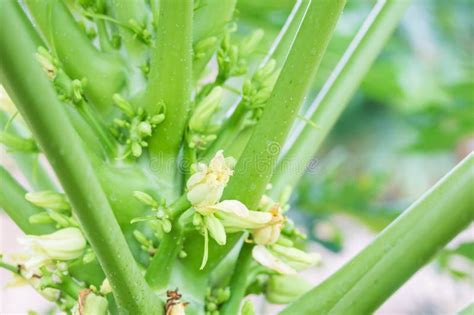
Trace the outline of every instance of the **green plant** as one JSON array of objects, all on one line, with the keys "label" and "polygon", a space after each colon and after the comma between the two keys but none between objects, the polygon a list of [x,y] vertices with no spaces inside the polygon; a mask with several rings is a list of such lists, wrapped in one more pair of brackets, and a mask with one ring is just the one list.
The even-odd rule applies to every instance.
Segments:
[{"label": "green plant", "polygon": [[[377,240],[322,285],[308,291],[302,279],[286,275],[315,264],[320,258],[294,247],[303,237],[286,217],[289,194],[397,24],[409,1],[378,1],[317,97],[294,141],[288,139],[346,1],[342,0],[299,0],[272,48],[262,61],[256,55],[262,35],[261,29],[240,40],[234,39],[235,25],[232,20],[236,0],[95,0],[26,0],[21,7],[15,0],[0,1],[0,81],[20,114],[3,115],[0,141],[11,151],[35,192],[27,193],[4,168],[0,168],[0,206],[27,235],[22,241],[33,254],[16,265],[1,261],[1,266],[30,281],[38,291],[69,312],[84,314],[128,313],[137,314],[238,314],[244,297],[250,292],[265,293],[270,301],[293,303],[282,312],[288,314],[363,314],[374,310],[445,244],[473,220],[474,157],[473,153],[383,232]],[[59,190],[36,159],[44,153],[61,185]],[[202,80],[213,55],[217,62],[217,74],[208,82]],[[222,99],[237,91],[238,104],[230,109]],[[241,91],[229,86],[228,81],[243,76]],[[246,301],[241,314],[253,314],[253,307]],[[296,289],[277,293],[286,281]],[[221,118],[228,109],[233,112],[227,121]],[[385,276],[397,264],[397,271]]]}]

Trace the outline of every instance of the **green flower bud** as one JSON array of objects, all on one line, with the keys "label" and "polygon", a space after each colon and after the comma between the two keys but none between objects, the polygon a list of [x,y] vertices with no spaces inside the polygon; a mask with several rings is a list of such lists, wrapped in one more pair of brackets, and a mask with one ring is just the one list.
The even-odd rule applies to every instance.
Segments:
[{"label": "green flower bud", "polygon": [[171,221],[168,219],[165,219],[161,220],[161,222],[162,228],[164,233],[169,233],[171,231],[172,227]]},{"label": "green flower bud", "polygon": [[144,137],[151,136],[152,132],[152,127],[150,123],[146,121],[143,121],[138,124],[138,132],[141,137]]},{"label": "green flower bud", "polygon": [[141,232],[139,230],[135,230],[134,229],[133,234],[135,238],[140,244],[144,246],[148,246],[149,245],[149,241],[145,235]]},{"label": "green flower bud", "polygon": [[212,118],[212,117],[219,107],[221,100],[222,100],[223,90],[221,87],[215,87],[198,105],[195,110],[189,122],[189,128],[194,131],[199,131],[203,132],[206,128]]},{"label": "green flower bud", "polygon": [[287,304],[292,302],[311,289],[312,285],[308,282],[300,275],[295,274],[293,275],[275,275],[270,277],[267,283],[265,294],[266,299],[271,303],[278,304]]},{"label": "green flower bud", "polygon": [[0,143],[4,145],[10,150],[14,151],[29,152],[38,152],[38,148],[34,140],[32,139],[27,139],[13,135],[4,131],[0,131]]},{"label": "green flower bud", "polygon": [[141,144],[136,142],[132,142],[131,147],[132,155],[136,157],[140,157],[142,153],[142,148]]},{"label": "green flower bud", "polygon": [[194,45],[194,60],[198,60],[204,57],[208,53],[214,49],[217,43],[217,37],[213,36],[205,38],[204,38]]},{"label": "green flower bud", "polygon": [[31,203],[39,207],[51,209],[57,211],[62,210],[66,210],[70,209],[69,203],[65,195],[61,193],[59,193],[52,191],[43,191],[39,192],[34,192],[25,194],[25,199]]},{"label": "green flower bud", "polygon": [[114,104],[127,116],[131,118],[135,115],[135,112],[131,104],[124,98],[119,94],[114,94],[113,97]]},{"label": "green flower bud", "polygon": [[257,29],[259,30],[256,30],[250,35],[243,39],[239,46],[239,50],[241,55],[245,57],[248,56],[254,52],[262,39],[264,35],[264,31],[261,29]]},{"label": "green flower bud", "polygon": [[157,202],[153,197],[141,191],[134,191],[133,194],[134,197],[143,203],[150,206],[155,208],[158,207],[158,203]]},{"label": "green flower bud", "polygon": [[165,115],[163,114],[157,114],[159,115],[155,115],[150,118],[150,123],[153,125],[151,126],[155,126],[159,124],[164,121],[165,117]]},{"label": "green flower bud", "polygon": [[204,220],[206,227],[208,230],[211,237],[220,245],[225,245],[226,243],[226,233],[223,225],[219,219],[218,219],[213,215],[206,215],[208,216],[204,216]]},{"label": "green flower bud", "polygon": [[53,221],[49,215],[48,213],[44,212],[33,215],[32,214],[29,218],[29,222],[32,224],[48,224],[53,222]]}]

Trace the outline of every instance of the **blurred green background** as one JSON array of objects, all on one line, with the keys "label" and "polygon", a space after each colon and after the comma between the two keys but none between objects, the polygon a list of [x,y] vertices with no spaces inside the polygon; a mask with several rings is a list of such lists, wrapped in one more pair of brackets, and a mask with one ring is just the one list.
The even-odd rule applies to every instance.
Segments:
[{"label": "blurred green background", "polygon": [[[344,248],[344,230],[332,219],[338,215],[349,216],[376,232],[381,230],[395,218],[474,148],[474,28],[473,24],[474,0],[414,0],[396,31],[374,64],[361,86],[315,159],[313,165],[298,187],[293,202],[292,218],[300,225],[304,225],[311,239],[336,252]],[[239,0],[237,16],[240,34],[247,34],[255,28],[264,28],[266,36],[261,48],[263,53],[282,26],[294,3],[288,0],[259,1],[251,0]],[[308,105],[317,93],[375,3],[367,0],[349,0],[343,15],[320,68]],[[467,279],[474,283],[474,275],[449,265],[451,256],[459,255],[469,260],[474,261],[474,243],[467,241],[458,248],[443,251],[438,260],[440,267],[457,278]]]}]

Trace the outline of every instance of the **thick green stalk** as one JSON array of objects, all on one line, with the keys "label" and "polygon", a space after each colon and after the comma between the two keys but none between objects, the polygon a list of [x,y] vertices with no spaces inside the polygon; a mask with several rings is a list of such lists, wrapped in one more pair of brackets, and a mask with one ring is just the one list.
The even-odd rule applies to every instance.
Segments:
[{"label": "thick green stalk", "polygon": [[[298,0],[295,4],[284,25],[274,41],[268,54],[261,63],[261,68],[271,59],[275,60],[278,70],[282,67],[287,57],[310,2],[309,0]],[[242,123],[248,110],[246,101],[241,99],[231,116],[225,120],[218,137],[212,144],[210,148],[206,152],[205,159],[209,160],[218,150],[225,149],[229,146],[234,146],[235,142],[240,142],[243,136],[245,140],[244,145],[248,141],[248,137],[242,135]],[[241,146],[240,151],[241,152],[245,146]],[[223,152],[227,153],[227,149]],[[252,127],[246,127],[249,129]]]},{"label": "thick green stalk", "polygon": [[181,248],[183,241],[183,233],[182,228],[177,221],[173,226],[170,232],[165,234],[160,242],[157,253],[151,261],[148,269],[145,278],[151,287],[157,290],[165,289],[168,285],[171,275],[173,267],[173,263],[181,250]]},{"label": "thick green stalk", "polygon": [[344,0],[331,1],[327,0],[315,0],[310,4],[287,59],[265,108],[263,115],[254,130],[253,134],[235,168],[235,173],[226,189],[225,196],[238,199],[251,208],[256,208],[270,178],[281,148],[284,144],[291,127],[294,122],[299,109],[310,87],[335,26],[345,4]]},{"label": "thick green stalk", "polygon": [[148,314],[161,314],[163,310],[145,281],[129,249],[104,193],[78,135],[71,125],[63,123],[69,120],[62,104],[58,101],[54,88],[33,56],[37,49],[35,39],[37,35],[19,5],[12,1],[0,1],[0,80],[16,105],[51,164],[69,198],[84,231],[113,289],[115,297],[123,313]]},{"label": "thick green stalk", "polygon": [[303,130],[296,137],[295,141],[288,151],[280,161],[272,178],[273,187],[272,195],[277,196],[289,185],[294,187],[304,172],[306,167],[314,156],[329,132],[349,102],[370,67],[397,25],[410,2],[406,1],[379,1],[368,16],[350,45],[316,98],[306,116],[310,119],[320,128],[316,129],[309,124],[305,125]]},{"label": "thick green stalk", "polygon": [[427,262],[454,237],[466,227],[474,218],[474,153],[471,153],[449,173],[409,208],[377,237],[370,245],[332,276],[285,309],[281,314],[371,314],[395,291]]},{"label": "thick green stalk", "polygon": [[27,192],[4,168],[0,166],[0,208],[4,209],[8,215],[22,231],[26,234],[40,235],[52,232],[55,230],[54,226],[49,224],[41,225],[29,223],[29,216],[43,212],[43,210],[26,201],[25,197],[24,197]]},{"label": "thick green stalk", "polygon": [[236,263],[234,272],[233,272],[230,284],[230,289],[231,295],[228,301],[225,303],[220,311],[222,315],[233,315],[239,313],[240,305],[244,297],[249,283],[248,278],[250,269],[252,262],[252,251],[253,245],[248,243],[244,243],[240,252]]},{"label": "thick green stalk", "polygon": [[113,94],[119,92],[125,84],[125,69],[122,61],[118,54],[101,52],[96,49],[87,36],[80,28],[67,8],[62,1],[52,0],[26,0],[25,3],[39,28],[55,53],[64,66],[65,70],[70,77],[74,79],[80,79],[87,78],[87,84],[85,90],[86,94],[98,109],[103,113],[107,113],[112,107],[112,98]]},{"label": "thick green stalk", "polygon": [[192,32],[193,0],[176,1],[172,0],[160,0],[159,5],[159,16],[157,24],[157,40],[153,53],[147,90],[145,96],[145,107],[152,114],[159,110],[162,105],[166,107],[166,118],[156,129],[151,138],[149,147],[151,162],[155,167],[151,170],[158,175],[161,184],[161,190],[164,196],[171,200],[175,199],[180,191],[179,187],[174,186],[178,181],[178,171],[177,160],[186,125],[188,111],[191,103],[192,83]]}]

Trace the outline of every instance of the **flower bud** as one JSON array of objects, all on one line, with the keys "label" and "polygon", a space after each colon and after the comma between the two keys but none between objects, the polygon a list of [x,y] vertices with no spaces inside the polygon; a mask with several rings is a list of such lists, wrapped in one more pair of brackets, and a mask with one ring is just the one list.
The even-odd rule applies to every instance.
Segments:
[{"label": "flower bud", "polygon": [[215,87],[197,106],[189,122],[189,128],[194,131],[203,132],[206,128],[219,106],[222,99],[223,91],[222,87]]},{"label": "flower bud", "polygon": [[32,224],[48,224],[54,222],[51,218],[48,213],[44,212],[40,212],[42,213],[35,214],[30,216],[29,219],[29,223]]},{"label": "flower bud", "polygon": [[25,194],[25,199],[31,203],[39,207],[46,208],[57,211],[62,210],[66,210],[70,209],[69,203],[65,195],[61,193],[59,193],[52,191],[43,191],[39,192],[33,192]]},{"label": "flower bud", "polygon": [[153,125],[151,126],[155,126],[159,124],[165,120],[165,114],[157,114],[159,115],[155,115],[150,118],[150,123]]},{"label": "flower bud", "polygon": [[319,254],[315,253],[307,253],[301,250],[291,247],[282,246],[278,244],[273,244],[271,248],[273,252],[283,259],[294,268],[299,270],[307,268],[311,266],[315,265],[320,262],[321,258]]},{"label": "flower bud", "polygon": [[27,269],[40,265],[49,260],[72,260],[80,257],[83,253],[86,246],[86,241],[81,231],[77,228],[70,227],[62,229],[50,234],[38,236],[28,235],[19,239],[20,244],[25,245],[30,255],[30,259],[24,264]]},{"label": "flower bud", "polygon": [[135,112],[131,104],[124,98],[119,94],[114,94],[113,97],[114,104],[127,116],[131,118],[132,117],[135,115]]},{"label": "flower bud", "polygon": [[274,255],[264,245],[258,245],[253,248],[252,253],[253,258],[260,264],[265,267],[275,271],[281,274],[296,274],[296,270],[295,270],[280,259]]},{"label": "flower bud", "polygon": [[140,136],[143,137],[151,136],[152,132],[152,127],[150,123],[146,121],[143,121],[138,124],[138,129],[137,129]]},{"label": "flower bud", "polygon": [[292,302],[311,289],[311,284],[306,281],[302,276],[298,275],[272,275],[269,279],[267,283],[265,294],[266,299],[271,303],[276,304],[287,304]]},{"label": "flower bud", "polygon": [[215,217],[215,216],[211,214],[212,215],[204,216],[204,222],[209,232],[211,237],[220,245],[225,245],[226,243],[226,233],[223,225],[220,220]]},{"label": "flower bud", "polygon": [[239,46],[239,51],[241,55],[245,57],[253,53],[262,39],[264,35],[264,31],[261,29],[257,29],[251,34],[242,40],[242,41]]},{"label": "flower bud", "polygon": [[134,191],[133,194],[134,197],[143,203],[149,206],[154,207],[158,207],[158,204],[156,200],[151,196],[141,191]]},{"label": "flower bud", "polygon": [[204,57],[206,54],[214,49],[217,43],[217,37],[213,36],[202,39],[194,45],[194,59],[198,60]]},{"label": "flower bud", "polygon": [[110,284],[110,283],[107,278],[105,278],[100,287],[100,292],[102,295],[106,295],[110,293],[112,293],[112,288]]}]

